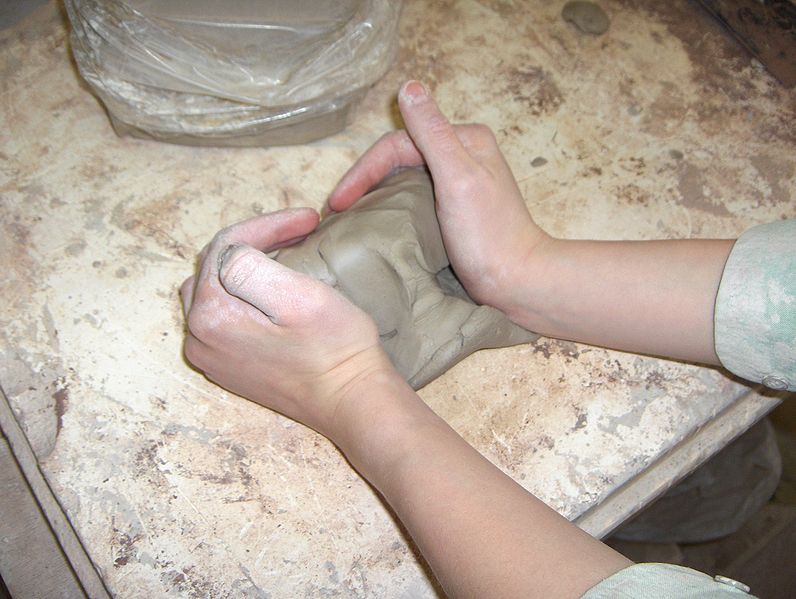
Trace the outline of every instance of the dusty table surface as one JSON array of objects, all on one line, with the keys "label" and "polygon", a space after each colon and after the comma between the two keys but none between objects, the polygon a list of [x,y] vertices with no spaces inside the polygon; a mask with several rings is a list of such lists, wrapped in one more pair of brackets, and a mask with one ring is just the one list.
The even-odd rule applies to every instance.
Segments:
[{"label": "dusty table surface", "polygon": [[[324,438],[268,410],[223,392],[187,366],[181,355],[183,324],[176,289],[191,270],[195,254],[219,228],[262,212],[289,206],[320,206],[339,177],[380,134],[396,126],[394,95],[401,81],[413,76],[427,82],[452,120],[487,123],[498,137],[537,221],[555,236],[630,239],[736,236],[751,225],[794,215],[796,202],[794,94],[779,85],[692,3],[601,2],[612,22],[603,37],[586,36],[560,18],[561,2],[437,2],[408,0],[402,14],[400,55],[392,71],[369,92],[346,132],[308,146],[265,149],[215,149],[182,147],[115,137],[104,111],[75,74],[62,15],[52,6],[0,36],[0,153],[2,297],[0,382],[41,470],[111,594],[118,596],[433,597],[437,592],[421,560],[383,503]],[[422,397],[485,455],[539,497],[595,535],[608,531],[754,422],[777,402],[715,370],[541,338],[536,344],[477,353],[422,390]]]}]

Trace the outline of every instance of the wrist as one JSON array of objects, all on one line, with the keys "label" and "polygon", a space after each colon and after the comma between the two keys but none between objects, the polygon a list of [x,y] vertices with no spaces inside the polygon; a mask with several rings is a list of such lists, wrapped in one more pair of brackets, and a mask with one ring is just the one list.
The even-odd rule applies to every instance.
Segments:
[{"label": "wrist", "polygon": [[540,229],[525,244],[524,248],[513,261],[513,265],[502,303],[497,306],[515,323],[529,330],[540,333],[544,323],[550,316],[550,298],[554,297],[556,270],[550,266],[565,240],[555,239]]},{"label": "wrist", "polygon": [[379,489],[381,483],[412,450],[415,444],[413,440],[431,425],[441,422],[438,416],[429,408],[389,362],[386,368],[376,369],[364,375],[347,388],[340,400],[335,415],[335,434],[332,440],[356,469],[367,479]]}]

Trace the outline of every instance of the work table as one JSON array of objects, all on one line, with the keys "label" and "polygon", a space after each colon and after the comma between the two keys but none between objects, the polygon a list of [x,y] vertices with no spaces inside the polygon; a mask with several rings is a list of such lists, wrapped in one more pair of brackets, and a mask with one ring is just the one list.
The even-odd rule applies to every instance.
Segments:
[{"label": "work table", "polygon": [[[90,594],[119,596],[306,597],[434,597],[438,591],[419,555],[384,503],[326,439],[290,420],[221,390],[188,366],[180,353],[184,327],[177,289],[193,269],[196,254],[218,229],[248,217],[288,206],[320,207],[338,179],[366,148],[396,124],[395,91],[408,77],[424,80],[454,122],[484,122],[493,129],[537,223],[556,237],[605,239],[736,237],[750,226],[796,214],[796,97],[743,52],[696,4],[682,1],[663,4],[601,1],[612,22],[604,36],[585,35],[560,18],[561,3],[492,0],[449,2],[406,1],[402,15],[400,55],[390,72],[369,91],[346,131],[305,146],[239,149],[184,147],[115,136],[104,110],[79,79],[69,53],[67,25],[54,5],[0,35],[1,221],[0,383],[4,392],[1,425],[26,473],[38,471],[66,518],[54,526],[70,558],[83,548],[98,577],[75,556],[75,568]],[[594,535],[605,535],[766,414],[777,402],[776,396],[733,378],[724,371],[544,338],[532,344],[476,353],[421,390],[422,398],[483,454],[534,494]]]}]

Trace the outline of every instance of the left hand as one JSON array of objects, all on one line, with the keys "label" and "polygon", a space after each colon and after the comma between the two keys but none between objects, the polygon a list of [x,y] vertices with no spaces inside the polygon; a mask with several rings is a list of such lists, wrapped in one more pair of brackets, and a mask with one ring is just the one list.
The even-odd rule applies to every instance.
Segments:
[{"label": "left hand", "polygon": [[546,250],[554,241],[533,220],[509,166],[498,145],[493,133],[483,125],[452,125],[424,86],[415,80],[403,84],[398,96],[398,104],[407,129],[386,134],[361,156],[339,183],[328,199],[326,210],[338,212],[347,209],[385,176],[399,168],[427,165],[433,180],[438,220],[451,266],[468,293],[476,302],[496,307],[522,326],[526,326],[521,317],[529,303],[533,308],[536,277],[528,277],[528,271],[546,273]]},{"label": "left hand", "polygon": [[180,289],[188,330],[184,346],[185,357],[211,380],[231,391],[284,414],[311,427],[334,441],[344,423],[336,422],[337,411],[357,415],[357,410],[339,410],[348,388],[375,372],[392,370],[389,359],[379,345],[378,331],[372,319],[332,288],[304,274],[296,272],[270,259],[263,252],[294,243],[306,237],[318,224],[318,213],[309,209],[293,209],[257,217],[220,231],[201,254],[198,273],[185,281]]}]

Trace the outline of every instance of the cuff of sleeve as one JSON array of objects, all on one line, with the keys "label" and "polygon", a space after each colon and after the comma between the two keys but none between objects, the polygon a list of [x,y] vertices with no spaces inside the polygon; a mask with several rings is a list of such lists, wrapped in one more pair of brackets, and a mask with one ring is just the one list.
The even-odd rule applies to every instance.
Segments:
[{"label": "cuff of sleeve", "polygon": [[630,566],[621,570],[593,587],[583,595],[581,599],[657,599],[663,597],[674,599],[754,599],[746,585],[718,575],[715,579],[706,574],[687,568],[670,564],[654,563],[645,563]]},{"label": "cuff of sleeve", "polygon": [[714,336],[716,352],[723,366],[735,374],[750,381],[761,382],[772,389],[796,391],[796,218],[754,227],[743,234],[736,242],[726,264],[717,295],[714,319]]}]

